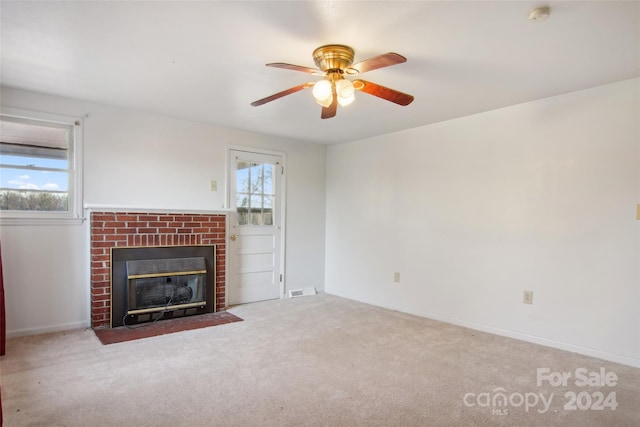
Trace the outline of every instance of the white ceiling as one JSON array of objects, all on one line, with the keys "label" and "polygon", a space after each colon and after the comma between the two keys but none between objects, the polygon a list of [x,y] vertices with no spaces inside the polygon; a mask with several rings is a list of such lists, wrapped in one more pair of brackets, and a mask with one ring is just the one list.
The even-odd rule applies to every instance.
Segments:
[{"label": "white ceiling", "polygon": [[[219,125],[258,133],[329,144],[349,141],[423,125],[640,76],[640,3],[636,1],[553,1],[544,3],[528,1],[467,2],[399,1],[254,1],[182,1],[56,2],[1,1],[1,84],[7,86]],[[416,100],[405,108],[360,92],[351,107],[339,107],[337,117],[323,121],[308,89],[255,108],[250,102],[318,77],[295,71],[264,67],[268,62],[285,62],[315,68],[311,54],[317,46],[332,43],[347,44],[356,49],[356,62],[393,50],[409,59],[406,63],[361,74],[362,78],[414,95]],[[531,23],[527,18],[529,10],[542,4],[551,6],[551,17],[544,23]]]}]

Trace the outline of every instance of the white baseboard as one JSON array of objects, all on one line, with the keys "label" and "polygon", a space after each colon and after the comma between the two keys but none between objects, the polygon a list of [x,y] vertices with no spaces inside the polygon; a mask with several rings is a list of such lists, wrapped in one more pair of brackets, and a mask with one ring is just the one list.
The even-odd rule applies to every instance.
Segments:
[{"label": "white baseboard", "polygon": [[80,322],[75,322],[44,327],[28,328],[13,330],[8,330],[6,334],[8,338],[13,338],[22,336],[35,335],[46,333],[57,332],[75,329],[80,329],[89,328],[90,324],[84,320]]}]

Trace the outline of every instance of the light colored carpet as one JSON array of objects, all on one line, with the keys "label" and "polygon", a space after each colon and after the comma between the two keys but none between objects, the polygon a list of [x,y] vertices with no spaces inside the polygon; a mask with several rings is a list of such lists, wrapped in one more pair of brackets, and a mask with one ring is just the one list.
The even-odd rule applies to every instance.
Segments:
[{"label": "light colored carpet", "polygon": [[[638,426],[640,421],[640,370],[600,360],[479,332],[323,294],[314,296],[264,302],[235,307],[229,310],[245,321],[104,346],[90,329],[10,339],[7,346],[7,355],[0,359],[5,426],[380,426],[515,425]],[[597,372],[603,367],[619,377],[615,387],[577,386],[573,375],[578,367]],[[600,396],[615,393],[617,408],[565,410],[566,394],[574,391],[584,409]],[[536,369],[547,367],[551,372],[564,371],[573,373],[566,386],[536,385]],[[534,407],[534,394],[552,401],[547,411],[541,401]],[[502,391],[509,397],[505,406],[492,401]],[[531,403],[527,411],[523,398]]]}]

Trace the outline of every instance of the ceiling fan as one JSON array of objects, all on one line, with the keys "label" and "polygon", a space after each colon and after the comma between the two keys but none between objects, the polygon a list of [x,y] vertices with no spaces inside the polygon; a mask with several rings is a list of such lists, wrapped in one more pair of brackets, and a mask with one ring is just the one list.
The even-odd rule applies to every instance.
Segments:
[{"label": "ceiling fan", "polygon": [[252,106],[259,106],[307,88],[313,88],[312,92],[315,99],[322,107],[321,119],[333,118],[337,111],[338,104],[345,106],[350,104],[354,99],[356,90],[384,99],[402,106],[406,106],[414,100],[413,96],[381,85],[360,79],[356,79],[352,81],[344,76],[355,76],[360,73],[406,62],[406,58],[396,53],[387,53],[353,64],[354,56],[354,51],[350,46],[335,44],[320,46],[313,53],[314,62],[320,69],[316,69],[285,63],[270,63],[265,66],[304,72],[324,78],[316,82],[309,82],[298,85],[251,103]]}]

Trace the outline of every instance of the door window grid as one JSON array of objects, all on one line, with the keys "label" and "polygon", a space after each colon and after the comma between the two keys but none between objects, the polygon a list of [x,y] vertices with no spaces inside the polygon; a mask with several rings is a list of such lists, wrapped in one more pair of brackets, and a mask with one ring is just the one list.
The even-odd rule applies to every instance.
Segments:
[{"label": "door window grid", "polygon": [[246,161],[236,158],[236,199],[237,225],[254,226],[273,226],[274,204],[275,193],[274,180],[275,165],[267,163],[259,163]]}]

